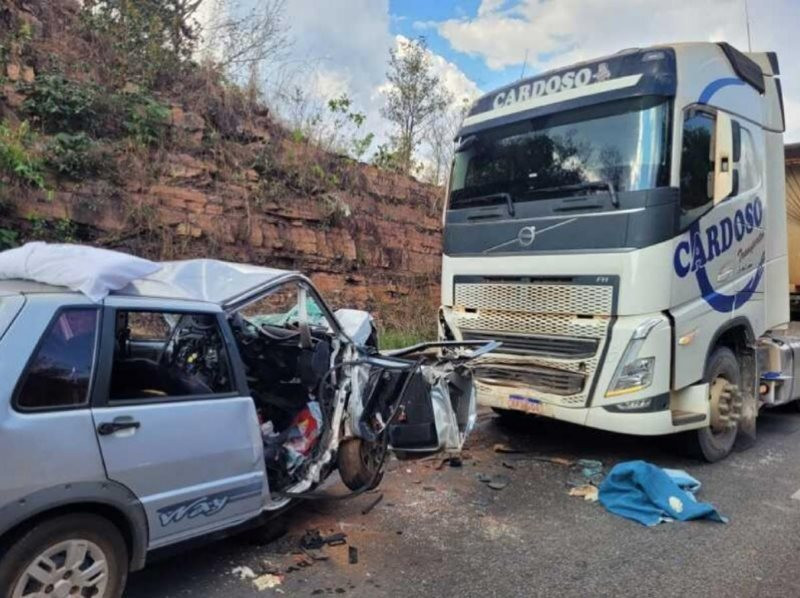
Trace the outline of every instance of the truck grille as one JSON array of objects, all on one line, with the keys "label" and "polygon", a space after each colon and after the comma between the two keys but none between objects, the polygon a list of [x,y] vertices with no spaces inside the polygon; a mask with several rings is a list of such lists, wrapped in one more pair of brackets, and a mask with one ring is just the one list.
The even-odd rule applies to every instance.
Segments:
[{"label": "truck grille", "polygon": [[481,358],[482,372],[476,372],[475,382],[479,400],[485,404],[507,408],[507,396],[522,387],[527,387],[541,402],[567,407],[583,407],[588,403],[591,387],[599,372],[601,360],[610,332],[614,299],[614,285],[581,284],[581,280],[568,278],[554,279],[482,277],[456,277],[454,288],[454,306],[445,309],[448,321],[459,338],[476,340],[493,339],[504,343],[496,352]]},{"label": "truck grille", "polygon": [[586,376],[582,374],[550,368],[532,366],[521,369],[494,367],[480,367],[475,369],[475,374],[484,384],[495,384],[505,386],[517,386],[560,396],[568,396],[580,393],[584,388]]},{"label": "truck grille", "polygon": [[502,342],[502,346],[495,352],[499,353],[517,355],[533,355],[564,358],[588,358],[594,356],[597,351],[599,340],[590,338],[578,338],[547,336],[538,336],[503,333],[494,333],[470,330],[461,330],[463,340],[494,340]]},{"label": "truck grille", "polygon": [[611,315],[613,300],[613,287],[608,285],[561,284],[546,282],[539,283],[516,281],[493,281],[489,278],[487,282],[456,282],[454,289],[454,305],[477,309],[484,309],[525,312],[533,312],[541,314],[555,313],[583,315]]}]

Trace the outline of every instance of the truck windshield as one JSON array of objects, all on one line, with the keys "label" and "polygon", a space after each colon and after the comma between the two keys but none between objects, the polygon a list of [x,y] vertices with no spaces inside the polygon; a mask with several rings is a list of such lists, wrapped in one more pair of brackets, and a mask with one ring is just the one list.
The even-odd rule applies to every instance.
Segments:
[{"label": "truck windshield", "polygon": [[583,183],[612,183],[616,191],[634,191],[669,185],[669,100],[661,97],[644,97],[628,99],[560,113],[490,129],[463,139],[456,153],[451,178],[450,209],[507,201],[496,194],[509,194],[514,202],[564,195],[560,188]]}]

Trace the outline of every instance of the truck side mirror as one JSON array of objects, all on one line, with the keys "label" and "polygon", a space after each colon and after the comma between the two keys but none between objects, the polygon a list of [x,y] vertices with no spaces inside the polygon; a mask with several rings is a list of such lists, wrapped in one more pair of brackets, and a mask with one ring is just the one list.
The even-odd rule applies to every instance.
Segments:
[{"label": "truck side mirror", "polygon": [[714,174],[713,201],[715,205],[731,195],[733,191],[733,134],[731,117],[719,111],[716,116],[714,159]]}]

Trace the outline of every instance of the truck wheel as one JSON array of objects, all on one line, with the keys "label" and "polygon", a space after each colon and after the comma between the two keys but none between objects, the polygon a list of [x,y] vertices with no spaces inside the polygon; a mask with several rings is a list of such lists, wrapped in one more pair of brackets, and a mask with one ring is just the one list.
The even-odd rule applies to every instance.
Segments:
[{"label": "truck wheel", "polygon": [[710,419],[708,427],[691,432],[693,441],[691,445],[693,454],[709,462],[716,462],[726,457],[732,451],[738,430],[738,423],[742,410],[742,398],[740,389],[741,377],[740,368],[736,355],[728,347],[717,347],[706,364],[704,379],[709,385]]},{"label": "truck wheel", "polygon": [[340,476],[345,485],[351,490],[355,491],[364,489],[368,490],[377,486],[382,476],[378,473],[386,448],[382,441],[369,442],[361,438],[348,438],[339,445],[337,461]]},{"label": "truck wheel", "polygon": [[45,596],[70,597],[118,598],[122,595],[128,574],[128,553],[125,542],[116,526],[102,517],[86,514],[77,514],[50,519],[37,524],[17,539],[8,549],[0,562],[0,588],[8,589],[8,598],[21,598]]}]

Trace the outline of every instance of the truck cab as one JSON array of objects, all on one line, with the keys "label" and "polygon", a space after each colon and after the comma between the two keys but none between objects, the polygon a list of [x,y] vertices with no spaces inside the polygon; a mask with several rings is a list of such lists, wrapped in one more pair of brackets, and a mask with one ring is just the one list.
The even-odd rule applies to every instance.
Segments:
[{"label": "truck cab", "polygon": [[777,58],[774,53],[742,53],[726,43],[689,43],[634,49],[521,80],[481,97],[471,108],[458,135],[445,209],[440,332],[442,338],[457,340],[497,339],[503,346],[481,360],[475,371],[478,401],[503,413],[526,412],[620,433],[658,435],[686,432],[686,445],[711,462],[727,456],[739,435],[754,435],[758,407],[776,402],[772,388],[781,381],[762,374],[782,370],[767,333],[790,320],[783,159],[784,119]]}]

